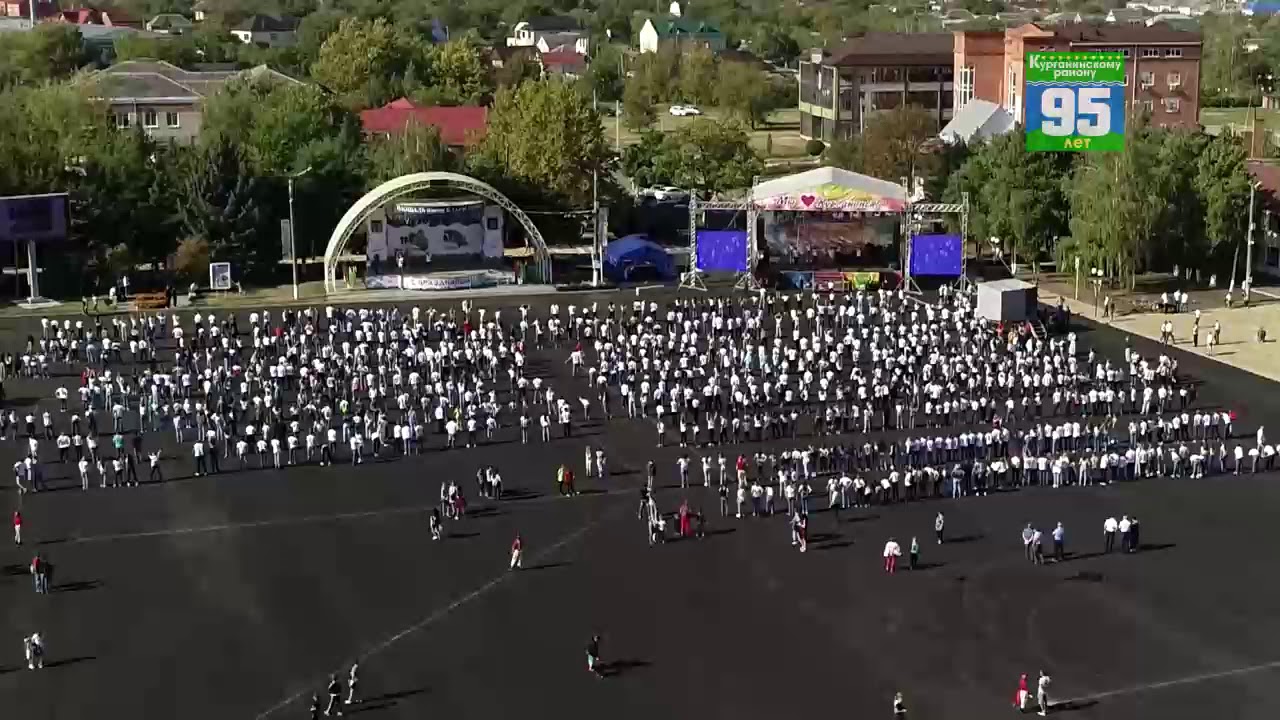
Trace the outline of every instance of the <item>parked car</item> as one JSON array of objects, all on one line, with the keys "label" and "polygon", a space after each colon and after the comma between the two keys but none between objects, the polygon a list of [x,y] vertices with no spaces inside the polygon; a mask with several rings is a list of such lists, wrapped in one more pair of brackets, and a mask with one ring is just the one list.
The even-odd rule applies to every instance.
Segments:
[{"label": "parked car", "polygon": [[673,186],[658,186],[644,189],[640,194],[642,197],[651,198],[658,202],[676,202],[688,200],[690,192]]},{"label": "parked car", "polygon": [[676,117],[691,116],[699,116],[703,114],[696,106],[688,105],[672,105],[669,109],[669,114]]}]

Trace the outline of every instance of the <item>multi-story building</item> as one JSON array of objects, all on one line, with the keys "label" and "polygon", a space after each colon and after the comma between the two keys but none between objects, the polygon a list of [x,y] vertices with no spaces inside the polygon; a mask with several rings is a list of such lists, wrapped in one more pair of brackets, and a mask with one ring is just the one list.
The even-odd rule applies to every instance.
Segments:
[{"label": "multi-story building", "polygon": [[800,135],[829,142],[859,135],[875,113],[909,105],[919,106],[935,114],[940,129],[952,117],[954,96],[952,79],[954,64],[953,33],[924,33],[908,34],[875,32],[856,37],[829,57],[816,56],[809,62],[800,62],[799,81]]},{"label": "multi-story building", "polygon": [[1192,128],[1198,125],[1200,70],[1202,39],[1198,32],[1162,27],[1118,23],[1101,25],[1073,24],[1054,26],[1025,25],[1001,31],[958,31],[954,47],[955,104],[957,108],[976,98],[996,103],[1008,110],[1019,122],[1025,122],[1025,80],[1023,76],[1026,52],[1042,51],[1119,52],[1126,57],[1126,106],[1130,114],[1143,111],[1154,126]]}]

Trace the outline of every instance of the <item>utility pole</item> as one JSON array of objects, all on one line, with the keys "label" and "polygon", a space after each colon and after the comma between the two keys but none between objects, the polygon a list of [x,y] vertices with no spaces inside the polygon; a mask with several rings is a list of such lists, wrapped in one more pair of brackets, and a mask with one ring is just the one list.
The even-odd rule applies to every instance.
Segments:
[{"label": "utility pole", "polygon": [[[1255,219],[1255,205],[1257,182],[1251,182],[1250,189],[1250,194],[1248,224],[1246,248],[1246,261],[1244,282],[1246,288],[1251,289],[1254,236]],[[1249,290],[1246,290],[1246,297]]]},{"label": "utility pole", "polygon": [[[598,167],[593,167],[592,176],[592,189],[593,211],[591,217],[593,226],[592,235],[592,248],[591,252],[592,264],[592,287],[598,287],[600,282],[600,274],[603,262],[603,258],[600,252],[601,245],[599,216],[600,210],[598,195]],[[593,87],[593,110],[598,114],[598,94]]]},{"label": "utility pole", "polygon": [[298,263],[296,248],[296,228],[294,212],[294,180],[302,177],[311,171],[312,167],[308,166],[303,171],[287,176],[289,225],[289,241],[292,276],[292,296],[294,300],[299,300]]}]

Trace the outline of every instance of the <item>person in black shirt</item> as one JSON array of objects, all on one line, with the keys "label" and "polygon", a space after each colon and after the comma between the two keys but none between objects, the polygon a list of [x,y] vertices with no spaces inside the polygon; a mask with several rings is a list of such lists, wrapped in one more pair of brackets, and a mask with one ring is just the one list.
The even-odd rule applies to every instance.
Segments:
[{"label": "person in black shirt", "polygon": [[320,702],[317,695],[313,693],[311,700],[309,716],[311,720],[319,720],[320,714]]},{"label": "person in black shirt", "polygon": [[324,712],[325,717],[329,716],[336,711],[337,716],[342,716],[341,705],[341,698],[342,688],[340,682],[335,675],[331,675],[327,688],[328,696],[328,704]]},{"label": "person in black shirt", "polygon": [[600,645],[600,636],[597,634],[592,637],[586,648],[587,664],[587,669],[598,677],[604,677],[600,667],[599,653]]}]

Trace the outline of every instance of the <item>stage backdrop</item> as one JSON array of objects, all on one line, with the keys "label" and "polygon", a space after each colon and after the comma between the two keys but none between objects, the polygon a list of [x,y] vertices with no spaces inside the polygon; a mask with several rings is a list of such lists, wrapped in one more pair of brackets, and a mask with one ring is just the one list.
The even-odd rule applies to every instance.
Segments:
[{"label": "stage backdrop", "polygon": [[407,257],[440,256],[473,256],[502,257],[501,237],[497,238],[498,242],[486,242],[485,222],[486,212],[484,202],[450,203],[403,203],[387,209],[385,213],[385,231],[381,233],[371,232],[366,253],[371,260],[376,254],[383,262],[393,261],[399,251]]},{"label": "stage backdrop", "polygon": [[748,235],[747,231],[731,230],[697,230],[696,269],[706,272],[748,272]]},{"label": "stage backdrop", "polygon": [[963,242],[961,237],[957,235],[936,234],[912,236],[910,252],[910,273],[915,276],[929,276],[958,277],[962,274],[963,252]]},{"label": "stage backdrop", "polygon": [[780,257],[829,254],[856,255],[867,246],[888,247],[893,245],[897,219],[891,216],[881,217],[856,215],[844,213],[804,212],[781,212],[766,213],[764,227],[765,237],[771,254]]}]

